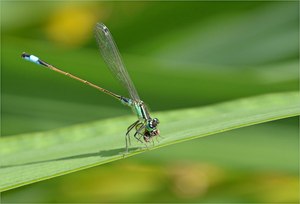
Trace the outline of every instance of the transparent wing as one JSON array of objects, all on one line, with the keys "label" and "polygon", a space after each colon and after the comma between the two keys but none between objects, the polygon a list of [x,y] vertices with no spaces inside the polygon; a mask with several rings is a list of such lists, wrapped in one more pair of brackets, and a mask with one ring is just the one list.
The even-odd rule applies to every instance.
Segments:
[{"label": "transparent wing", "polygon": [[95,29],[95,35],[100,51],[101,54],[104,59],[104,60],[111,71],[126,89],[128,90],[129,94],[133,100],[139,101],[140,99],[134,85],[131,80],[122,60],[120,54],[111,34],[106,26],[102,23],[97,23]]}]

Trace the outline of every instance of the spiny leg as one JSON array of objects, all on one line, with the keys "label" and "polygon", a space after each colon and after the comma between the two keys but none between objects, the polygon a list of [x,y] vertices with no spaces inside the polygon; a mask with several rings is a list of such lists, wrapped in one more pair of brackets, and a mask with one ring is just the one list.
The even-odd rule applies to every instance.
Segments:
[{"label": "spiny leg", "polygon": [[[143,143],[143,140],[142,142],[141,137],[144,135],[139,132],[142,130],[139,130],[144,128],[144,126],[142,122],[141,122],[137,124],[136,123],[135,130],[136,128],[136,133],[134,134],[135,140],[136,138],[139,142]],[[141,135],[142,136],[138,138],[137,135]]]},{"label": "spiny leg", "polygon": [[[138,122],[140,123],[136,124],[135,129],[136,131],[134,135],[135,138],[142,143],[144,142],[139,138],[137,136],[137,131],[143,126],[143,122]],[[140,135],[142,135],[141,133]]]},{"label": "spiny leg", "polygon": [[[142,124],[138,129],[136,128],[137,129],[135,135],[134,133],[134,137],[140,141],[141,141],[140,138],[144,136],[141,132],[146,126],[145,124]],[[146,145],[146,141],[144,144],[146,147],[147,148],[148,148],[147,143]],[[137,135],[141,135],[142,136],[138,138]]]},{"label": "spiny leg", "polygon": [[125,139],[126,147],[126,153],[128,153],[128,146],[127,135],[125,135]]},{"label": "spiny leg", "polygon": [[[144,135],[140,133],[138,133],[135,138],[136,138],[140,141],[142,142],[140,143],[143,143],[147,149],[149,149],[147,143],[148,142],[144,142],[140,139],[144,137]],[[137,136],[137,135],[141,136],[137,138]]]},{"label": "spiny leg", "polygon": [[135,139],[142,143],[144,142],[141,140],[141,137],[144,135],[140,134],[139,133],[140,137],[139,136],[138,138],[136,134],[134,134]]},{"label": "spiny leg", "polygon": [[[146,146],[146,148],[148,148],[147,144],[142,141],[141,139],[144,135],[140,133],[138,133],[133,136],[140,142]],[[139,136],[139,137],[138,138],[138,136]],[[141,147],[141,149],[142,149],[142,148]]]},{"label": "spiny leg", "polygon": [[137,121],[130,125],[127,129],[127,131],[125,135],[126,148],[126,152],[128,152],[128,141],[130,146],[131,144],[130,135],[129,134],[132,129],[139,123],[139,120],[137,120]]},{"label": "spiny leg", "polygon": [[137,133],[138,134],[142,135],[141,132],[145,127],[146,126],[142,123],[137,124],[140,125],[141,125],[141,126],[137,128],[136,126],[136,131],[134,135],[136,138]]},{"label": "spiny leg", "polygon": [[137,120],[137,121],[130,125],[127,129],[126,135],[128,135],[131,130],[139,123],[139,120]]},{"label": "spiny leg", "polygon": [[136,139],[140,141],[143,143],[144,142],[140,139],[144,136],[141,134],[138,135],[141,136]]}]

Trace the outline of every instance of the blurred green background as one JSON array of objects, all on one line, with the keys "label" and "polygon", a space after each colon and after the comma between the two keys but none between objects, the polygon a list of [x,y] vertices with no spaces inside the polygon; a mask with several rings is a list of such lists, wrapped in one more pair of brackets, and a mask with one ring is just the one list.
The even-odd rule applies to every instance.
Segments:
[{"label": "blurred green background", "polygon": [[[66,77],[23,60],[19,57],[23,51],[34,54],[53,65],[97,84],[117,93],[126,95],[126,92],[110,74],[99,54],[92,30],[96,22],[102,21],[110,28],[129,72],[139,92],[141,98],[148,103],[153,111],[163,111],[191,107],[203,106],[244,97],[262,94],[298,90],[299,22],[299,2],[293,2],[159,2],[73,2],[69,1],[41,2],[1,1],[1,60],[2,109],[1,136],[7,136],[30,132],[42,131],[90,121],[130,114],[130,110],[109,97]],[[299,185],[298,180],[298,118],[289,118],[186,142],[146,153],[119,161],[4,192],[1,196],[4,203],[21,202],[200,202],[298,202]]]}]

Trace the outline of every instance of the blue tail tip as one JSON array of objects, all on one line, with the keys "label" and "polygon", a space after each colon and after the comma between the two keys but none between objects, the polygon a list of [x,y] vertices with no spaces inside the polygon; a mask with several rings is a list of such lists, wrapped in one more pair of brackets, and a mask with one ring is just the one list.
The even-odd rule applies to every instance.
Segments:
[{"label": "blue tail tip", "polygon": [[27,58],[31,56],[30,55],[24,52],[21,54],[22,59],[23,58]]}]

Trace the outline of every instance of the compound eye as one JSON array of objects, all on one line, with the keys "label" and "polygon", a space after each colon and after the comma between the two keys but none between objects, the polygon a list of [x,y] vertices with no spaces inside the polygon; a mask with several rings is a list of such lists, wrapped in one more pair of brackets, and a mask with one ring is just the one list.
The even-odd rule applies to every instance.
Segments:
[{"label": "compound eye", "polygon": [[154,125],[155,123],[155,127],[158,123],[159,125],[159,120],[156,118],[154,118],[152,122]]}]

